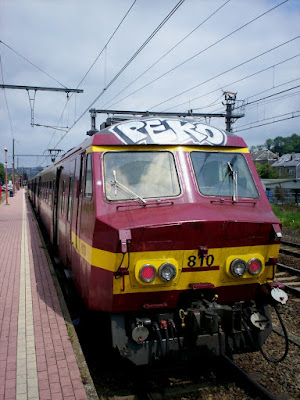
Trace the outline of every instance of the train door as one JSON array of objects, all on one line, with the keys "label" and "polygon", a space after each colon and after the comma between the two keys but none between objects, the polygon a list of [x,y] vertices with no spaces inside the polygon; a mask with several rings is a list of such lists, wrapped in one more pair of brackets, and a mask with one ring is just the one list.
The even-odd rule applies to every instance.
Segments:
[{"label": "train door", "polygon": [[34,195],[33,200],[34,198],[34,206],[36,209],[37,201],[37,180],[35,179],[33,183]]},{"label": "train door", "polygon": [[36,196],[37,200],[36,209],[37,213],[39,213],[39,210],[41,201],[42,191],[42,187],[41,176],[40,176],[38,181],[37,194],[37,198]]},{"label": "train door", "polygon": [[53,244],[54,246],[58,246],[59,241],[58,226],[59,206],[59,195],[60,181],[62,169],[64,167],[58,167],[56,171],[56,178],[53,183]]},{"label": "train door", "polygon": [[81,154],[80,167],[80,172],[78,190],[77,212],[76,219],[76,248],[79,249],[80,245],[80,239],[79,241],[80,233],[80,227],[81,211],[83,192],[84,173],[85,159],[85,153]]},{"label": "train door", "polygon": [[67,207],[66,214],[67,212],[66,219],[66,247],[67,263],[69,266],[71,262],[72,242],[72,236],[73,220],[72,215],[73,217],[73,208],[74,204],[73,200],[74,192],[74,179],[76,164],[76,160],[74,160],[70,162],[70,173],[68,181],[68,191],[66,207]]}]

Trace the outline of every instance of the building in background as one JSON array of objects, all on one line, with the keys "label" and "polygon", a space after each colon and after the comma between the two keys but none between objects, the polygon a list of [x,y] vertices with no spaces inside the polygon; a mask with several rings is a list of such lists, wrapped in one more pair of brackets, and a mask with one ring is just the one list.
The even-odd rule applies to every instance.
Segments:
[{"label": "building in background", "polygon": [[275,163],[278,158],[278,157],[276,154],[269,150],[254,150],[256,151],[251,151],[251,157],[254,163],[257,163],[261,165],[268,164],[273,165],[271,164]]},{"label": "building in background", "polygon": [[278,172],[278,176],[284,178],[296,179],[300,179],[300,153],[293,153],[291,154],[285,154],[280,157],[277,161],[272,164],[272,168],[276,168]]}]

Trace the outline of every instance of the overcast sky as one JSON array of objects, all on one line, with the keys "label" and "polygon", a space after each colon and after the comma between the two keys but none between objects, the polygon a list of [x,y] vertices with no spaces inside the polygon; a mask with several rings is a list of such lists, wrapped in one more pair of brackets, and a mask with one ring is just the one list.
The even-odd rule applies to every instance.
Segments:
[{"label": "overcast sky", "polygon": [[[14,137],[16,154],[43,154],[48,148],[70,149],[86,138],[86,131],[90,129],[90,117],[88,112],[81,116],[101,93],[103,93],[92,107],[131,110],[174,111],[223,112],[222,95],[224,91],[237,92],[238,105],[252,103],[244,108],[245,116],[232,125],[250,146],[264,143],[266,139],[300,133],[300,100],[300,37],[300,0],[185,0],[176,11],[113,84],[109,84],[177,4],[178,0],[13,0],[0,0],[0,36],[1,72],[0,79],[2,84],[78,88],[83,89],[84,93],[70,96],[68,102],[66,93],[38,91],[35,96],[33,122],[40,125],[59,126],[69,132],[31,125],[31,111],[29,98],[34,99],[34,93],[23,90],[1,89],[0,161],[4,162],[4,146],[12,156],[12,142]],[[15,162],[20,166],[45,166],[50,162],[44,157],[20,157]],[[128,14],[93,67],[80,85],[81,81],[130,8]],[[225,129],[225,119],[210,119],[211,125]],[[97,126],[104,120],[106,116],[97,116]],[[269,123],[281,119],[285,120],[275,123]]]}]

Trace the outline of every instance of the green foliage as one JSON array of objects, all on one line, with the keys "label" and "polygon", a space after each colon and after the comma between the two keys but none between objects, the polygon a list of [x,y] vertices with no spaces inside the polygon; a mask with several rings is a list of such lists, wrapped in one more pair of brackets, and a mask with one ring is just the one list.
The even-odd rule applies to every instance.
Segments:
[{"label": "green foliage", "polygon": [[271,165],[267,164],[262,165],[258,163],[256,164],[255,164],[258,174],[261,179],[274,179],[278,178],[278,173],[276,169],[271,167]]},{"label": "green foliage", "polygon": [[295,133],[288,137],[277,136],[274,140],[268,138],[264,144],[264,145],[251,146],[251,151],[260,150],[266,149],[271,151],[280,155],[287,154],[295,152],[296,153],[300,153],[300,135],[299,135]]},{"label": "green foliage", "polygon": [[280,221],[282,222],[284,228],[285,227],[294,228],[300,230],[300,216],[299,207],[290,205],[284,205],[280,206],[278,205],[272,204],[272,209],[275,214]]},{"label": "green foliage", "polygon": [[293,153],[291,152],[299,153],[300,151],[300,135],[294,134],[290,135],[292,136],[287,137],[283,137],[279,136],[274,139],[275,140],[269,139],[265,142],[264,147],[270,150],[275,153],[279,153],[280,156],[284,154]]},{"label": "green foliage", "polygon": [[5,173],[4,164],[0,163],[0,183],[1,181],[4,185],[5,181]]}]

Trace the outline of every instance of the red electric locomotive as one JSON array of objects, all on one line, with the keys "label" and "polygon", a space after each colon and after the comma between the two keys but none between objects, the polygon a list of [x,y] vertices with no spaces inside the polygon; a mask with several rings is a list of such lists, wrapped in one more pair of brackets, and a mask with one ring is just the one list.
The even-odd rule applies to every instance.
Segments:
[{"label": "red electric locomotive", "polygon": [[137,364],[147,364],[157,359],[175,356],[189,357],[211,352],[216,355],[258,350],[273,329],[267,305],[277,300],[284,303],[286,294],[273,283],[281,234],[281,226],[271,209],[245,143],[242,138],[202,123],[190,116],[151,113],[122,120],[106,120],[99,132],[95,127],[96,110],[91,110],[92,124],[88,139],[68,152],[58,161],[35,177],[29,184],[30,196],[58,254],[65,266],[71,269],[74,282],[88,309],[105,313],[110,316],[112,344],[121,354]]}]

